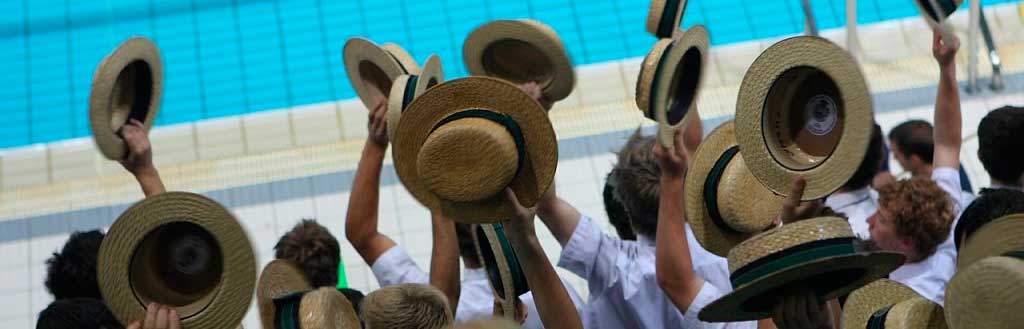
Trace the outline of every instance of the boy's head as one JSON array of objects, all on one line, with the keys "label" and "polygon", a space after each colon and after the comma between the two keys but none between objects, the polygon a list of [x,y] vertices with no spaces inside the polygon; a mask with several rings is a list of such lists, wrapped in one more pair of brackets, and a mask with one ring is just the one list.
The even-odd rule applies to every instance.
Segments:
[{"label": "boy's head", "polygon": [[934,149],[933,128],[931,124],[922,120],[911,120],[900,124],[893,128],[889,133],[890,147],[893,153],[894,157],[903,168],[916,176],[926,173],[925,169],[932,165]]},{"label": "boy's head", "polygon": [[617,162],[612,170],[613,176],[611,177],[617,184],[614,190],[615,199],[619,200],[624,208],[633,229],[636,234],[654,238],[656,234],[660,189],[660,166],[653,153],[653,144],[655,140],[652,136],[643,136],[638,128],[618,153]]},{"label": "boy's head", "polygon": [[56,300],[72,298],[89,298],[102,299],[97,279],[97,259],[100,246],[104,237],[104,233],[98,230],[72,233],[60,252],[54,254],[46,261],[47,273],[44,285]]},{"label": "boy's head", "polygon": [[275,258],[288,260],[302,270],[308,280],[314,287],[333,286],[337,284],[340,261],[340,247],[338,241],[327,229],[311,219],[304,219],[290,231],[281,237],[274,248],[276,252]]},{"label": "boy's head", "polygon": [[427,285],[417,284],[399,284],[385,287],[370,293],[363,299],[360,314],[366,329],[433,329],[450,328],[454,322],[447,298],[437,289]]},{"label": "boy's head", "polygon": [[949,235],[954,216],[952,201],[946,192],[930,179],[919,177],[890,183],[879,190],[879,203],[878,210],[868,218],[871,238],[881,249],[903,253],[909,263],[918,262],[932,255],[936,249]]},{"label": "boy's head", "polygon": [[954,230],[954,241],[958,251],[969,236],[986,224],[994,220],[1010,214],[1020,213],[1024,213],[1024,191],[1009,189],[983,189],[978,198],[973,201],[963,212]]},{"label": "boy's head", "polygon": [[1019,187],[1024,186],[1024,151],[1024,107],[1005,106],[988,113],[981,121],[977,131],[979,142],[978,157],[994,182]]}]

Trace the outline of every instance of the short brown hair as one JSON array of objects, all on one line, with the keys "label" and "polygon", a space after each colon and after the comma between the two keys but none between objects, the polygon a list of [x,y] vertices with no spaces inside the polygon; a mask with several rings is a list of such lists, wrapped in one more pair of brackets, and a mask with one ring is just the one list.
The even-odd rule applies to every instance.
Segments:
[{"label": "short brown hair", "polygon": [[916,255],[908,255],[908,261],[915,262],[931,256],[939,245],[948,238],[954,217],[953,206],[949,195],[930,178],[917,177],[907,180],[902,180],[886,185],[879,190],[879,206],[886,209],[891,215],[891,219],[899,236],[912,240]]},{"label": "short brown hair", "polygon": [[290,261],[301,269],[307,278],[314,287],[333,286],[337,284],[340,261],[340,248],[337,239],[324,227],[311,219],[304,219],[283,235],[274,247],[276,258]]},{"label": "short brown hair", "polygon": [[433,329],[452,328],[454,321],[448,300],[440,291],[433,287],[421,284],[399,284],[385,287],[372,292],[364,298],[360,312],[363,322],[367,328],[398,329]]},{"label": "short brown hair", "polygon": [[643,136],[638,128],[618,153],[617,162],[612,170],[612,177],[617,183],[614,193],[615,199],[619,200],[625,209],[630,222],[635,232],[653,238],[656,232],[659,203],[661,168],[652,151],[654,136]]}]

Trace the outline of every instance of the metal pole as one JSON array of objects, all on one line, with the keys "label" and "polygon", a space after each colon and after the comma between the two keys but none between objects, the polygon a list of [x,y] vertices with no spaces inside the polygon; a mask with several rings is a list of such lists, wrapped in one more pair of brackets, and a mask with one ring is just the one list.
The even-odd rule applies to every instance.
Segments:
[{"label": "metal pole", "polygon": [[968,32],[967,36],[968,42],[968,84],[965,90],[969,93],[975,93],[979,91],[978,82],[978,58],[977,54],[979,45],[977,38],[979,34],[980,10],[980,0],[971,0],[969,4],[969,13]]},{"label": "metal pole", "polygon": [[847,30],[846,37],[847,48],[849,52],[855,59],[859,58],[859,46],[857,34],[857,9],[856,0],[846,0],[846,23],[847,21],[846,30]]},{"label": "metal pole", "polygon": [[983,10],[979,10],[981,34],[988,50],[988,55],[992,68],[992,74],[989,86],[991,90],[996,91],[1003,90],[1004,84],[1001,72],[1001,60],[998,54],[997,47],[993,38],[986,18]]},{"label": "metal pole", "polygon": [[809,0],[802,0],[802,5],[805,16],[805,22],[806,34],[813,36],[817,36],[819,35],[818,31],[816,27],[816,22],[814,18],[813,11],[812,7]]}]

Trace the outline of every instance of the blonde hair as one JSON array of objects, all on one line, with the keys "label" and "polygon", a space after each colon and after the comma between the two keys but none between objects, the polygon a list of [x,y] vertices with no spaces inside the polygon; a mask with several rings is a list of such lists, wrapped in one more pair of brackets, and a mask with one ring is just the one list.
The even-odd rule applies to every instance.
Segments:
[{"label": "blonde hair", "polygon": [[437,289],[428,285],[416,284],[400,284],[379,289],[367,295],[364,299],[361,306],[361,314],[366,329],[449,329],[453,327],[453,316],[446,297]]},{"label": "blonde hair", "polygon": [[509,320],[502,318],[489,318],[487,319],[478,319],[456,326],[455,329],[519,329],[523,327]]}]

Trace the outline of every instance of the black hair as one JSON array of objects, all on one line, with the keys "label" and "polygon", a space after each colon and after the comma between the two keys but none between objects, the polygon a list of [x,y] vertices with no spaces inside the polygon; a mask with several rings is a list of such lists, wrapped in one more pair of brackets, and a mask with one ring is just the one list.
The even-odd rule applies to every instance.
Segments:
[{"label": "black hair", "polygon": [[123,329],[123,325],[117,320],[107,307],[102,300],[90,298],[68,298],[54,301],[39,313],[36,329]]},{"label": "black hair", "polygon": [[905,157],[909,158],[913,155],[917,155],[925,164],[932,164],[934,152],[933,127],[931,124],[923,120],[911,120],[900,124],[893,128],[889,133],[889,137],[899,149],[899,150]]},{"label": "black hair", "polygon": [[54,253],[46,262],[47,272],[44,284],[49,293],[57,300],[72,298],[89,298],[102,299],[97,279],[97,260],[100,247],[104,237],[104,233],[98,230],[73,232],[59,253]]},{"label": "black hair", "polygon": [[846,190],[856,190],[870,185],[874,177],[878,172],[881,166],[883,153],[884,153],[883,140],[879,124],[874,124],[873,130],[868,147],[860,165],[846,183],[841,187]]},{"label": "black hair", "polygon": [[979,141],[978,156],[984,167],[989,174],[991,178],[1010,184],[1018,183],[1024,173],[1024,121],[1024,107],[1005,106],[990,112],[981,120],[977,132]]},{"label": "black hair", "polygon": [[615,198],[615,194],[614,169],[606,178],[606,183],[603,192],[603,200],[606,213],[609,221],[615,229],[620,239],[625,240],[636,240],[636,235],[631,226],[628,215],[625,208],[620,201]]},{"label": "black hair", "polygon": [[983,189],[978,196],[964,211],[954,229],[954,240],[957,250],[961,248],[964,241],[976,231],[988,223],[994,220],[1010,214],[1020,213],[1024,213],[1024,192],[1018,190],[1008,189]]}]

